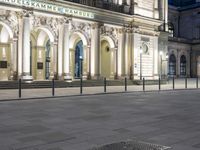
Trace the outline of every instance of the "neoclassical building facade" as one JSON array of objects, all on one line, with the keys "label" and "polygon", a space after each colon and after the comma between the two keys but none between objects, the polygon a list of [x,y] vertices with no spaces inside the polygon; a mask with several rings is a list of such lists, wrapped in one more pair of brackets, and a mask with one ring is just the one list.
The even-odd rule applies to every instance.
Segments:
[{"label": "neoclassical building facade", "polygon": [[169,76],[183,77],[187,76],[188,77],[199,77],[200,75],[200,20],[200,1],[196,0],[180,0],[172,1],[170,0],[169,11],[169,18],[168,22],[169,28],[169,47],[168,45],[169,53]]},{"label": "neoclassical building facade", "polygon": [[48,80],[54,78],[61,80],[73,80],[82,77],[85,79],[100,79],[104,77],[111,79],[120,79],[126,77],[137,80],[143,77],[150,79],[158,79],[159,75],[167,74],[167,64],[162,59],[167,55],[168,45],[168,0],[162,0],[93,0],[71,0],[67,1],[61,0],[0,0],[0,81],[5,80],[14,80],[21,78],[24,80]]}]

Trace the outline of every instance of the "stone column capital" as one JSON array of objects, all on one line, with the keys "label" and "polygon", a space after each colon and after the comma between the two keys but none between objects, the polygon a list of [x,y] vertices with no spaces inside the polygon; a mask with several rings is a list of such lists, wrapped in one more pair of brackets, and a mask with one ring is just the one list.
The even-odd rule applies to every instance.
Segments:
[{"label": "stone column capital", "polygon": [[104,27],[104,24],[99,22],[95,22],[97,23],[94,23],[90,26],[92,26],[92,29],[97,29],[98,27],[98,29],[102,27],[103,25]]}]

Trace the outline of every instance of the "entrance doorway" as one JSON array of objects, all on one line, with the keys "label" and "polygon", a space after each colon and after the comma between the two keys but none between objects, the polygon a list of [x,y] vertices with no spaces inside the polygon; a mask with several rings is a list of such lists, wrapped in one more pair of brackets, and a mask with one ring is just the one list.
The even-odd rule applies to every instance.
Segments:
[{"label": "entrance doorway", "polygon": [[50,57],[50,52],[51,48],[50,41],[49,39],[46,44],[46,50],[45,51],[46,55],[45,64],[45,78],[48,80],[50,77],[50,60],[51,62]]},{"label": "entrance doorway", "polygon": [[110,78],[111,76],[111,51],[110,46],[108,42],[109,41],[104,40],[102,41],[101,42],[101,54],[100,52],[101,56],[101,76],[103,77]]},{"label": "entrance doorway", "polygon": [[82,75],[82,70],[83,66],[82,68],[83,56],[83,44],[82,40],[80,41],[76,44],[75,51],[75,66],[74,77],[76,78],[80,78]]},{"label": "entrance doorway", "polygon": [[169,76],[175,76],[176,74],[176,58],[174,54],[171,54],[169,60]]}]

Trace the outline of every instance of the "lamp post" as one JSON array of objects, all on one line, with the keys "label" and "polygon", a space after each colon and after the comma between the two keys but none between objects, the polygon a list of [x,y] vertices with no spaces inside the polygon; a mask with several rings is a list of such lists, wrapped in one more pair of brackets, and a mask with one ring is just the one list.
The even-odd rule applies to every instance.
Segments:
[{"label": "lamp post", "polygon": [[163,53],[164,52],[160,51],[160,63],[161,61],[160,70],[160,79],[162,79],[162,61],[163,63],[162,57]]},{"label": "lamp post", "polygon": [[142,80],[142,54],[143,52],[142,47],[140,47],[140,80]]},{"label": "lamp post", "polygon": [[82,65],[83,57],[81,55],[79,56],[80,66],[79,70],[80,74],[80,78],[82,78]]}]

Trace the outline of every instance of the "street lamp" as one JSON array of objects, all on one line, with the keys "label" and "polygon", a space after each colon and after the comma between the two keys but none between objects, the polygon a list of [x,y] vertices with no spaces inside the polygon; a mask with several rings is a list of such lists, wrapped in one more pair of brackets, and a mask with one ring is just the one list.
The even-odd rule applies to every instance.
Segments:
[{"label": "street lamp", "polygon": [[140,80],[142,80],[142,54],[143,52],[142,47],[140,47]]},{"label": "street lamp", "polygon": [[82,77],[82,65],[83,57],[81,55],[79,56],[80,66],[79,70],[80,74],[81,79]]},{"label": "street lamp", "polygon": [[160,79],[162,79],[162,57],[163,53],[164,52],[160,51],[160,63],[161,61],[160,70]]}]

